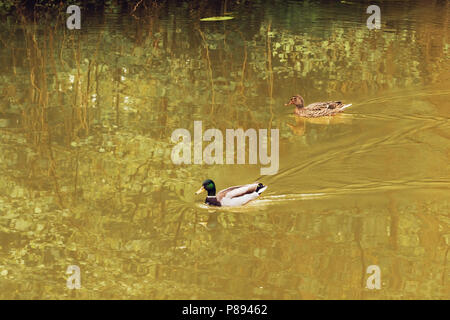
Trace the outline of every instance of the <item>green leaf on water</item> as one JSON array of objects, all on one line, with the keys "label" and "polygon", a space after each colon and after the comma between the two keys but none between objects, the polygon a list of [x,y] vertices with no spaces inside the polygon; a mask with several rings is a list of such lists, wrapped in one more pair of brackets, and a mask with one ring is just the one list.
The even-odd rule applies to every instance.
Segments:
[{"label": "green leaf on water", "polygon": [[222,21],[234,19],[234,17],[230,16],[216,16],[212,17],[204,18],[200,19],[200,21]]}]

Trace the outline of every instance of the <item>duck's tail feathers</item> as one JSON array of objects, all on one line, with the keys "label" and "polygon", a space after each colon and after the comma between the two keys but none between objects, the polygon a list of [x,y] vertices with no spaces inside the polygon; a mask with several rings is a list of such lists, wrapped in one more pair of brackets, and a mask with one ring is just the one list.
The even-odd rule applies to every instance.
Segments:
[{"label": "duck's tail feathers", "polygon": [[341,110],[343,110],[353,105],[351,104],[347,104],[343,106],[342,105]]},{"label": "duck's tail feathers", "polygon": [[267,186],[263,186],[263,187],[257,189],[256,191],[259,195],[267,189]]}]

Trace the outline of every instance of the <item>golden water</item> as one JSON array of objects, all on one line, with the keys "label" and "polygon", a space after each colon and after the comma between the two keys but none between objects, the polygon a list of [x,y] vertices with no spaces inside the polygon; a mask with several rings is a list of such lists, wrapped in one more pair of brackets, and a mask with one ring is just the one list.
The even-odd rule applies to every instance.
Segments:
[{"label": "golden water", "polygon": [[[219,4],[165,4],[136,9],[117,6],[84,15],[81,30],[72,31],[65,29],[65,13],[58,19],[39,17],[36,21],[17,14],[2,20],[0,34],[0,299],[128,298],[159,299],[449,299],[450,84],[449,33],[450,4],[444,1],[388,2],[381,5],[382,29],[370,31],[366,26],[366,5],[353,2],[231,2]],[[260,177],[260,165],[174,165],[171,161],[171,133],[178,128],[192,129],[194,120],[202,120],[204,128],[280,129],[280,168],[276,175]],[[206,177],[215,180],[218,189],[259,180],[269,187],[260,199],[243,208],[220,210],[204,208],[203,197],[193,195]],[[301,92],[307,103],[337,98],[353,105],[346,113],[330,119],[299,120],[285,104],[295,94]],[[81,290],[66,289],[67,266],[76,264],[81,270]],[[381,270],[381,290],[366,289],[367,266],[378,265]],[[235,19],[221,22],[199,22],[200,18],[225,14],[230,13]]]}]

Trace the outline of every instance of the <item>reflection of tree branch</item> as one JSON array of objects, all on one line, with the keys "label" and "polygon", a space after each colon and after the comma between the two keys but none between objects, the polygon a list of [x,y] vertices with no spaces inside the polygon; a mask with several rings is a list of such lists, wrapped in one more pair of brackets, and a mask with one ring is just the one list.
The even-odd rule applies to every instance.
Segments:
[{"label": "reflection of tree branch", "polygon": [[445,254],[443,267],[442,282],[443,287],[445,287],[446,277],[447,271],[446,273],[447,267],[447,260],[449,248],[448,249],[448,246]]},{"label": "reflection of tree branch", "polygon": [[182,220],[183,222],[184,215],[187,210],[192,210],[192,208],[188,208],[190,207],[182,209],[178,223],[178,224],[176,232],[174,239],[174,247],[176,247],[176,245],[178,238],[179,232],[181,228]]},{"label": "reflection of tree branch", "polygon": [[133,16],[133,14],[136,10],[139,5],[144,1],[142,0],[140,0],[133,8],[130,14],[132,14]]},{"label": "reflection of tree branch", "polygon": [[64,67],[64,65],[68,66],[68,64],[64,61],[63,57],[63,53],[64,45],[66,37],[66,30],[64,27],[62,32],[63,34],[61,45],[59,53],[59,59],[62,67]]},{"label": "reflection of tree branch", "polygon": [[120,54],[116,59],[116,88],[115,86],[116,94],[116,107],[115,105],[116,113],[116,124],[119,128],[120,122],[120,109],[119,111],[120,103],[119,101],[120,97],[120,89],[119,87],[121,83],[121,78],[122,72],[121,74],[122,69],[118,65],[119,58],[122,57],[122,45],[120,48]]},{"label": "reflection of tree branch", "polygon": [[248,46],[244,45],[244,60],[242,66],[241,85],[241,95],[244,96],[244,82],[245,74],[247,59],[247,47]]},{"label": "reflection of tree branch", "polygon": [[269,22],[266,39],[267,51],[267,65],[268,69],[267,69],[269,77],[268,79],[269,85],[269,95],[271,100],[272,100],[273,94],[273,75],[272,62],[271,43],[270,37],[269,35],[271,27],[271,22]]},{"label": "reflection of tree branch", "polygon": [[[60,208],[64,208],[63,198],[60,191],[58,179],[56,172],[56,160],[53,153],[52,144],[51,133],[47,118],[48,96],[46,58],[48,55],[48,49],[46,45],[40,48],[36,39],[36,34],[35,30],[30,31],[27,27],[28,22],[24,15],[21,15],[23,26],[23,30],[25,37],[25,42],[27,50],[27,57],[30,69],[30,83],[34,89],[33,106],[31,109],[31,114],[27,122],[31,127],[31,138],[38,147],[47,147],[49,160],[48,175],[52,177],[54,182],[54,186]],[[52,32],[48,33],[48,29],[44,29],[44,43],[50,43],[49,49],[52,49],[53,37]]]},{"label": "reflection of tree branch", "polygon": [[[269,121],[269,132],[271,131],[272,125],[272,121],[274,116],[272,108],[273,96],[273,74],[272,61],[271,42],[269,34],[270,32],[271,25],[271,21],[270,21],[268,26],[267,33],[267,55],[268,65],[267,63],[268,68],[269,80],[268,78],[269,84],[269,90],[270,104],[269,102],[271,117]],[[271,140],[270,143],[271,145]]]},{"label": "reflection of tree branch", "polygon": [[76,159],[74,160],[76,161],[75,168],[74,188],[74,193],[73,200],[76,204],[77,198],[77,187],[79,171],[79,151],[77,147]]},{"label": "reflection of tree branch", "polygon": [[209,49],[204,35],[200,28],[197,28],[197,29],[201,36],[206,50],[206,55],[208,64],[210,80],[211,85],[212,99],[211,104],[212,102],[211,113],[215,112],[214,111],[215,101],[215,96],[214,83],[213,79],[212,68],[209,53]]},{"label": "reflection of tree branch", "polygon": [[355,218],[354,223],[353,229],[354,233],[354,240],[360,252],[361,266],[362,270],[361,271],[361,296],[358,298],[362,299],[363,298],[365,285],[364,282],[366,274],[366,266],[364,250],[361,244],[362,232],[362,223],[361,218]]}]

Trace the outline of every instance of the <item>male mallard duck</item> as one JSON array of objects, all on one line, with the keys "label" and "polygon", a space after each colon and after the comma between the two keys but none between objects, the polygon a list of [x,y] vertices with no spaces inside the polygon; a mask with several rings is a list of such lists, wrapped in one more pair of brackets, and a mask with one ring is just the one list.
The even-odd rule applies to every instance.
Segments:
[{"label": "male mallard duck", "polygon": [[216,194],[216,189],[215,184],[212,180],[208,179],[202,183],[202,187],[195,194],[199,194],[205,191],[209,192],[206,198],[205,203],[209,205],[218,206],[240,206],[244,205],[250,201],[256,199],[267,187],[260,183],[256,183],[239,186],[230,187],[224,190],[222,190]]},{"label": "male mallard duck", "polygon": [[303,98],[299,95],[291,97],[289,103],[285,104],[286,106],[293,104],[297,107],[295,109],[295,114],[299,116],[304,117],[310,118],[314,117],[331,116],[341,112],[345,109],[351,106],[353,104],[348,104],[344,105],[341,101],[336,101],[320,102],[312,103],[305,107]]}]

